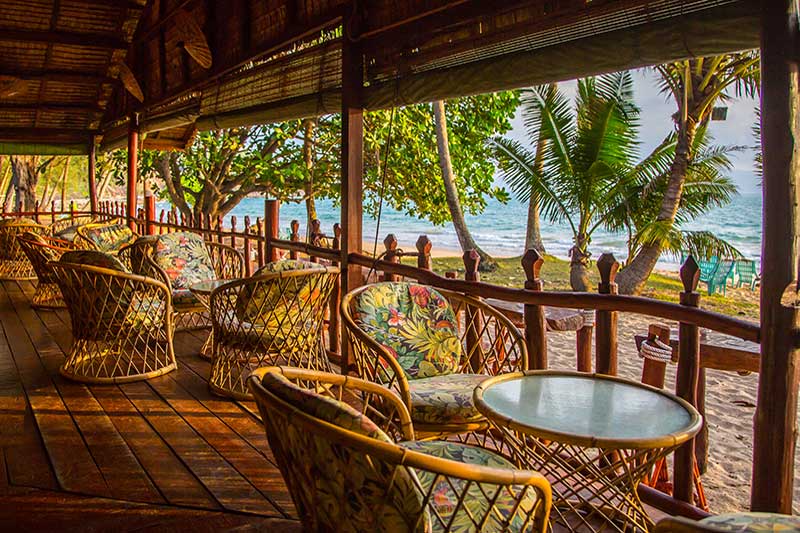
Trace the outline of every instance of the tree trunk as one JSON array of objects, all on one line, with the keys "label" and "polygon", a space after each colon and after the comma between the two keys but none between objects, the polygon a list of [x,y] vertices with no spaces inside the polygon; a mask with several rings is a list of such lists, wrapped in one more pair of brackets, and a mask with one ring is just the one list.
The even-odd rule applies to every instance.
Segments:
[{"label": "tree trunk", "polygon": [[477,245],[468,229],[460,203],[450,156],[444,101],[438,100],[433,103],[434,115],[434,120],[436,131],[439,160],[443,179],[447,202],[451,217],[462,251],[473,249],[477,251],[481,258],[478,269],[485,272],[496,270],[497,262]]},{"label": "tree trunk", "polygon": [[304,119],[302,125],[304,134],[303,137],[303,146],[302,150],[305,167],[308,173],[304,185],[304,189],[307,218],[306,232],[308,237],[312,225],[312,221],[318,219],[314,195],[313,172],[314,167],[313,148],[313,137],[316,124],[316,119]]},{"label": "tree trunk", "polygon": [[[679,125],[678,136],[674,158],[670,168],[668,183],[662,201],[657,221],[673,224],[680,204],[684,184],[688,168],[692,158],[691,147],[695,138],[697,123],[690,117]],[[657,243],[643,245],[633,259],[617,274],[616,281],[620,294],[638,294],[642,291],[662,252],[661,246]]]},{"label": "tree trunk", "polygon": [[583,233],[575,237],[576,244],[569,250],[570,262],[570,285],[573,291],[584,292],[589,292],[591,285],[589,278],[589,254],[587,250],[588,243],[588,239]]},{"label": "tree trunk", "polygon": [[15,201],[15,211],[34,211],[36,202],[36,187],[38,179],[38,173],[36,167],[36,159],[32,156],[11,156],[12,172],[12,180],[16,194]]}]

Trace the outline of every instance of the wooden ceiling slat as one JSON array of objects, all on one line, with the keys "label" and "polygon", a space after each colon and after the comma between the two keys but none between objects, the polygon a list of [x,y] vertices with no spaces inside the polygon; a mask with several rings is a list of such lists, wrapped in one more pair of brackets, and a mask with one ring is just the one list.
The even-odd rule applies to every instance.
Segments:
[{"label": "wooden ceiling slat", "polygon": [[88,71],[84,72],[71,70],[59,70],[43,68],[41,69],[14,69],[2,67],[0,70],[0,75],[12,76],[20,78],[24,80],[37,81],[59,82],[76,84],[97,85],[98,83],[107,84],[118,83],[117,79],[106,76],[95,71]]},{"label": "wooden ceiling slat", "polygon": [[128,48],[128,43],[124,40],[115,36],[98,34],[60,31],[44,31],[38,30],[34,31],[9,28],[0,28],[0,40],[8,42],[18,41],[23,42],[34,42],[56,44],[61,44],[93,48],[119,49],[124,50]]}]

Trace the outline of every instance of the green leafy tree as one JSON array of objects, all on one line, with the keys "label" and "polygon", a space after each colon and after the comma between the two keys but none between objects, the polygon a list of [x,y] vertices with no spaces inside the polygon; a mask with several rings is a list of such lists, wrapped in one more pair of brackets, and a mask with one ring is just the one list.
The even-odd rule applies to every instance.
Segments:
[{"label": "green leafy tree", "polygon": [[616,280],[620,292],[624,294],[639,294],[664,249],[668,249],[670,244],[666,237],[677,234],[671,229],[675,224],[690,166],[694,157],[695,137],[699,128],[708,123],[715,104],[743,94],[754,95],[758,91],[760,76],[758,52],[739,53],[686,60],[655,67],[660,77],[662,91],[673,97],[677,105],[677,111],[673,116],[676,132],[675,148],[656,221],[660,229],[641,236],[636,254],[618,274]]},{"label": "green leafy tree", "polygon": [[567,98],[555,85],[539,86],[522,92],[523,123],[533,144],[546,140],[543,154],[537,159],[537,152],[516,141],[500,137],[493,138],[494,154],[506,182],[521,201],[528,201],[533,194],[537,195],[543,216],[554,222],[566,221],[572,230],[574,245],[571,251],[571,271],[570,280],[573,290],[584,291],[589,289],[588,275],[589,247],[593,233],[608,223],[608,215],[620,201],[636,156],[639,110],[633,102],[633,83],[630,73],[625,72],[580,80],[574,108]]}]

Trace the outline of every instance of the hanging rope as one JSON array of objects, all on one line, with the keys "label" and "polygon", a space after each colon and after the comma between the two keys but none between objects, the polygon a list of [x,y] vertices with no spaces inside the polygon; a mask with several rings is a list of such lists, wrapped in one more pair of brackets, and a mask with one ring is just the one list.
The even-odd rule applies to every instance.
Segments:
[{"label": "hanging rope", "polygon": [[389,156],[391,152],[391,144],[393,136],[393,125],[396,107],[393,107],[390,114],[389,126],[387,134],[387,139],[382,151],[378,156],[378,165],[383,158],[383,165],[381,168],[381,184],[375,235],[374,238],[372,254],[374,258],[373,264],[367,276],[367,281],[376,269],[377,262],[385,256],[386,252],[377,255],[377,247],[380,230],[382,214],[382,209],[385,191],[387,169]]}]

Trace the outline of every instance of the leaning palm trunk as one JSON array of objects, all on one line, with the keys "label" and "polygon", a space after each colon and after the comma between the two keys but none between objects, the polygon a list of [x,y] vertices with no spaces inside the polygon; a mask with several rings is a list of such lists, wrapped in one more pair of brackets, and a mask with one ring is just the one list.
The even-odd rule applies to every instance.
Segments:
[{"label": "leaning palm trunk", "polygon": [[440,100],[433,103],[435,125],[440,166],[442,173],[447,202],[454,228],[458,238],[462,251],[476,250],[480,256],[479,270],[484,271],[494,271],[497,267],[497,262],[479,247],[473,238],[466,224],[463,212],[461,207],[452,167],[449,149],[447,127],[444,102]]},{"label": "leaning palm trunk", "polygon": [[[670,168],[668,186],[662,199],[661,208],[656,221],[673,224],[679,208],[684,184],[692,157],[691,149],[696,133],[697,124],[690,119],[680,124],[674,158]],[[663,249],[661,243],[652,242],[643,244],[636,255],[625,268],[620,271],[616,278],[618,289],[621,294],[639,294],[643,289],[647,280],[655,267]]]}]

